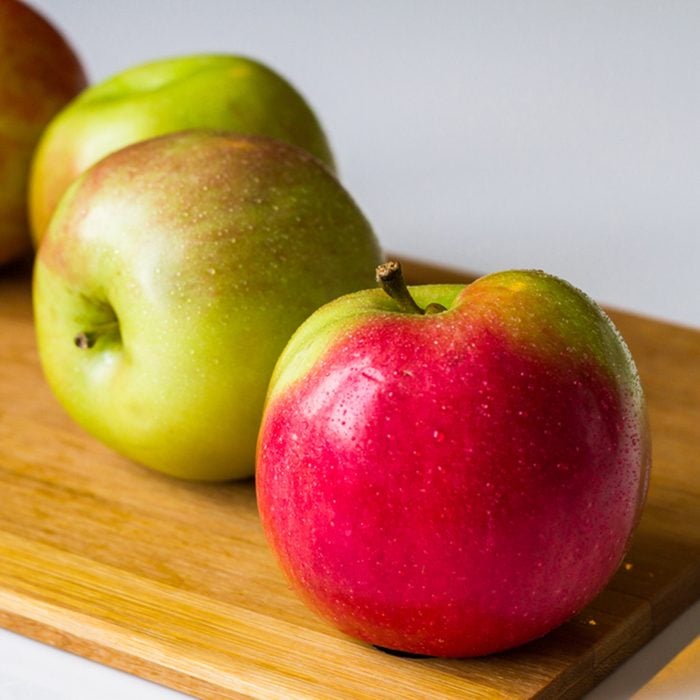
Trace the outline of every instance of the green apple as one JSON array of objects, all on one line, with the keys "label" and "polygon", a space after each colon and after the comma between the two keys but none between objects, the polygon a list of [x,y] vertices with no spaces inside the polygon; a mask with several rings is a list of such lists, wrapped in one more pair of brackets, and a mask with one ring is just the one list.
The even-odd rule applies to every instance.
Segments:
[{"label": "green apple", "polygon": [[54,114],[86,86],[86,78],[78,59],[69,44],[48,21],[24,4],[16,0],[1,0],[0,5],[0,265],[18,257],[31,249],[26,209],[28,176],[31,158],[42,131]]},{"label": "green apple", "polygon": [[318,307],[337,296],[373,285],[372,269],[380,256],[376,239],[365,217],[331,172],[306,151],[273,139],[194,130],[137,143],[103,159],[72,184],[56,211],[36,260],[34,283],[34,304],[39,353],[48,384],[71,416],[94,436],[137,462],[177,477],[200,480],[225,480],[253,474],[255,445],[267,385],[276,359],[297,326]]},{"label": "green apple", "polygon": [[134,67],[86,90],[52,121],[40,142],[32,168],[30,184],[30,218],[34,240],[37,245],[43,236],[53,211],[66,188],[79,174],[108,154],[138,141],[182,130],[204,128],[267,136],[291,143],[307,150],[333,169],[334,165],[330,149],[319,123],[311,109],[299,93],[277,73],[256,61],[232,55],[196,55],[161,60]]}]

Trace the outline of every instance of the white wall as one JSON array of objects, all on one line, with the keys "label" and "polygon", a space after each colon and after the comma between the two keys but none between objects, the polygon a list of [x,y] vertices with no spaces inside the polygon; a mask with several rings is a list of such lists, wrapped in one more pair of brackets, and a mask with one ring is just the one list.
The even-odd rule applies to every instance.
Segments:
[{"label": "white wall", "polygon": [[604,303],[700,327],[700,2],[476,2],[360,0],[303,2],[227,0],[31,0],[69,35],[94,81],[147,59],[193,52],[222,51],[256,56],[288,77],[308,98],[325,124],[339,163],[342,179],[372,221],[386,249],[475,271],[534,266],[563,276]]}]

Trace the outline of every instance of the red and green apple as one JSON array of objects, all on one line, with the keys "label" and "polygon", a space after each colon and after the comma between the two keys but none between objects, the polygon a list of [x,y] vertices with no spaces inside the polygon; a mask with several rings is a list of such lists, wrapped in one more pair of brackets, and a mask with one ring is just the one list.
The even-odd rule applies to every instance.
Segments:
[{"label": "red and green apple", "polygon": [[61,196],[73,179],[104,156],[130,144],[168,133],[198,128],[233,131],[243,134],[261,135],[285,141],[305,149],[333,168],[331,151],[317,118],[302,96],[281,76],[261,63],[244,57],[222,54],[205,54],[163,59],[133,67],[89,88],[73,101],[51,122],[39,144],[32,168],[30,184],[30,216],[35,244],[39,243]]},{"label": "red and green apple", "polygon": [[399,265],[380,266],[381,280],[390,294],[376,288],[351,294],[322,307],[297,330],[278,361],[271,381],[258,446],[257,488],[260,513],[267,537],[289,579],[308,604],[348,634],[389,650],[457,658],[497,652],[542,636],[578,612],[598,594],[622,561],[644,502],[650,466],[649,440],[642,389],[631,355],[609,318],[586,296],[565,281],[538,271],[509,271],[488,275],[469,285],[402,286]]},{"label": "red and green apple", "polygon": [[42,131],[58,111],[86,86],[86,78],[76,54],[56,28],[31,8],[18,0],[0,0],[0,265],[14,259],[31,250],[31,241],[27,216],[27,187],[31,158]]},{"label": "red and green apple", "polygon": [[222,480],[250,476],[254,469],[255,444],[267,385],[277,357],[296,328],[318,307],[340,295],[373,285],[371,272],[379,257],[377,242],[365,217],[328,168],[302,149],[271,139],[194,130],[137,143],[103,159],[73,183],[59,205],[37,257],[34,281],[34,304],[39,353],[47,380],[68,413],[93,435],[135,461],[174,476],[200,480]]}]

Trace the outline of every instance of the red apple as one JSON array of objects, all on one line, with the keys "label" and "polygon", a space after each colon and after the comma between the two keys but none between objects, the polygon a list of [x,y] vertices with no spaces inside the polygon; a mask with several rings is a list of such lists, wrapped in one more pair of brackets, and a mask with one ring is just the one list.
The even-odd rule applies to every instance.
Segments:
[{"label": "red apple", "polygon": [[36,12],[17,0],[0,0],[0,265],[13,259],[31,249],[27,217],[27,193],[28,173],[32,155],[43,129],[60,108],[81,91],[86,85],[85,74],[75,54],[58,31]]},{"label": "red apple", "polygon": [[[538,271],[510,271],[489,275],[468,286],[439,285],[410,288],[416,303],[404,292],[399,303],[379,289],[350,294],[321,308],[298,329],[280,358],[271,381],[258,444],[258,502],[264,530],[287,576],[308,604],[348,634],[384,648],[426,655],[463,657],[500,651],[542,636],[578,612],[599,593],[621,562],[642,507],[648,481],[650,450],[642,391],[632,357],[609,319],[587,296],[561,280]],[[391,279],[398,267],[390,265],[381,271]]]}]

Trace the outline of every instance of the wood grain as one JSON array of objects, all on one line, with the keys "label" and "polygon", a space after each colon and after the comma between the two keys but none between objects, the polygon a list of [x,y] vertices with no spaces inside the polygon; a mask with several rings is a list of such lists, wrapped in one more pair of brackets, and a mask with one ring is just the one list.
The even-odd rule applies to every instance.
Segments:
[{"label": "wood grain", "polygon": [[[102,447],[69,420],[50,393],[38,367],[31,316],[29,263],[0,271],[0,589],[0,626],[202,698],[555,698],[580,696],[700,596],[700,473],[698,459],[700,412],[700,332],[626,314],[611,313],[637,360],[648,399],[654,444],[654,467],[647,506],[627,561],[604,591],[582,614],[541,640],[507,653],[474,660],[405,659],[388,655],[347,638],[307,611],[291,592],[267,549],[257,518],[253,481],[223,485],[185,484],[145,470]],[[405,266],[411,282],[465,281],[469,276],[416,263]]]}]

